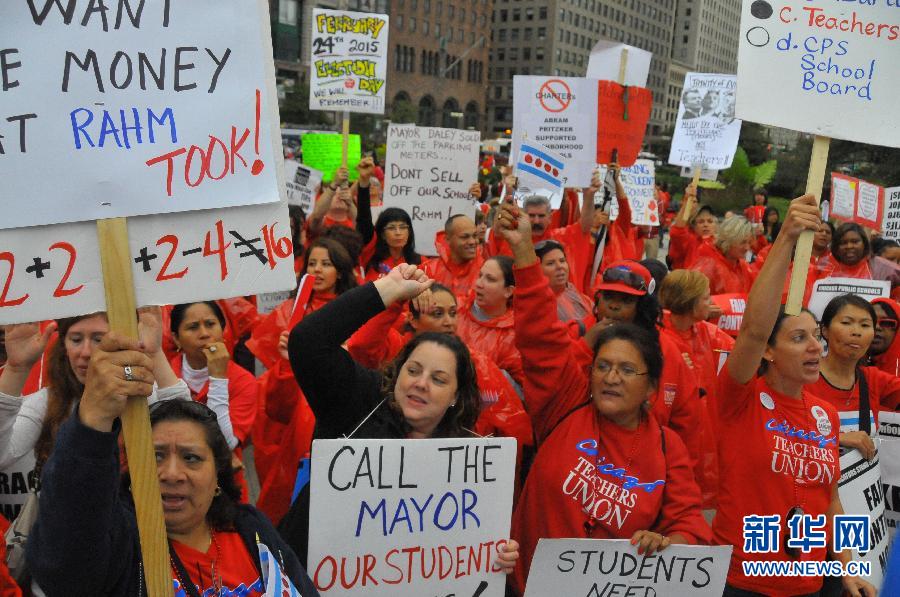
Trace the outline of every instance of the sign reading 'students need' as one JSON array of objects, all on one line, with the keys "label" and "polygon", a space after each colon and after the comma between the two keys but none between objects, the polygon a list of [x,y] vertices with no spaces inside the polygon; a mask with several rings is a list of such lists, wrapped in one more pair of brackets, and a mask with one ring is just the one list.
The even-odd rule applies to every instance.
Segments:
[{"label": "sign reading 'students need'", "polygon": [[268,114],[275,108],[264,62],[270,43],[263,33],[267,5],[256,1],[237,2],[152,0],[108,2],[34,0],[0,3],[0,178],[3,182],[1,229],[272,202],[279,199]]},{"label": "sign reading 'students need'", "polygon": [[312,26],[310,72],[310,110],[339,110],[364,113],[383,114],[385,105],[385,85],[387,69],[388,34],[388,16],[381,14],[331,10],[315,8],[312,13]]}]

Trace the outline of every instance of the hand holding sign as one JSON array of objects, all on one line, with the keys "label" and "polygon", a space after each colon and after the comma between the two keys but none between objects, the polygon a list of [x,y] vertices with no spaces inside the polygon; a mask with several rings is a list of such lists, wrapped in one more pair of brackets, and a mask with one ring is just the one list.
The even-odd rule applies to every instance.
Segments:
[{"label": "hand holding sign", "polygon": [[531,238],[532,234],[531,224],[527,213],[513,203],[502,203],[499,209],[496,220],[496,230],[509,244],[514,254],[518,255],[522,251],[533,251]]},{"label": "hand holding sign", "polygon": [[821,222],[820,215],[816,199],[813,195],[807,194],[795,199],[791,202],[779,235],[784,234],[787,239],[791,242],[795,242],[804,231],[816,231]]}]

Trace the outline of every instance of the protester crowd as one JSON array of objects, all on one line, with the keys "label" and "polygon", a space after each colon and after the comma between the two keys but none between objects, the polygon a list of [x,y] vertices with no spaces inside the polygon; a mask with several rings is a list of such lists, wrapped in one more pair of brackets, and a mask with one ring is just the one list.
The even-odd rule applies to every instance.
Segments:
[{"label": "protester crowd", "polygon": [[[438,256],[422,255],[432,239],[416,239],[410,214],[395,207],[372,211],[381,187],[373,160],[364,157],[352,185],[343,167],[323,186],[311,214],[290,210],[297,286],[286,301],[263,315],[251,297],[140,309],[138,341],[110,332],[106,313],[5,327],[0,378],[0,472],[33,468],[38,507],[24,547],[11,551],[19,586],[0,569],[0,595],[141,595],[145,590],[126,455],[119,439],[126,397],[147,397],[176,595],[262,595],[259,547],[264,544],[303,596],[318,594],[305,569],[311,520],[309,474],[313,438],[399,439],[513,437],[518,444],[511,537],[497,549],[498,573],[507,572],[509,594],[522,596],[537,543],[541,538],[629,539],[644,554],[678,544],[734,546],[724,595],[875,595],[874,587],[859,578],[745,576],[743,561],[848,559],[848,551],[798,553],[783,544],[766,553],[745,552],[744,521],[747,516],[779,515],[783,530],[794,513],[832,516],[844,512],[837,490],[840,449],[855,448],[872,460],[879,413],[900,409],[900,264],[900,246],[854,224],[824,222],[813,196],[795,198],[782,218],[761,192],[743,214],[720,219],[689,184],[677,208],[664,188],[657,188],[663,229],[636,227],[615,164],[610,169],[619,215],[613,222],[602,206],[603,180],[596,174],[587,189],[566,189],[558,210],[542,195],[519,196],[512,175],[495,188],[471,185],[478,213],[452,215],[434,240]],[[788,316],[782,306],[792,269],[808,268],[805,305],[818,279],[840,277],[890,281],[892,296],[870,302],[853,294],[835,297],[818,320],[810,311]],[[717,326],[715,295],[737,295],[746,300],[740,332],[732,335]],[[784,438],[816,465],[817,475],[776,467]],[[815,233],[810,263],[792,264],[794,247],[805,230]],[[251,506],[246,462],[251,444],[260,495]],[[667,236],[666,261],[656,259]]]}]

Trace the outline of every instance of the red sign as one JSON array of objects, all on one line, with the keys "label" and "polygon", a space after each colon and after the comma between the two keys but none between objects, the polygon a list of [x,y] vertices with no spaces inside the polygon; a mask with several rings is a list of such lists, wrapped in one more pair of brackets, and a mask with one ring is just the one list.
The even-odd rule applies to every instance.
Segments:
[{"label": "red sign", "polygon": [[634,165],[640,151],[652,107],[652,94],[649,89],[638,87],[626,87],[610,81],[599,81],[598,97],[597,162],[601,164],[611,164],[613,151],[617,151],[618,164],[623,167]]},{"label": "red sign", "polygon": [[743,316],[746,306],[747,295],[743,294],[722,294],[711,296],[712,303],[720,309],[722,313],[716,322],[718,327],[733,337],[737,336],[741,325]]},{"label": "red sign", "polygon": [[552,79],[545,82],[541,87],[538,93],[538,98],[541,106],[547,111],[553,113],[557,113],[565,111],[569,106],[574,98],[569,87],[564,81],[557,79]]}]

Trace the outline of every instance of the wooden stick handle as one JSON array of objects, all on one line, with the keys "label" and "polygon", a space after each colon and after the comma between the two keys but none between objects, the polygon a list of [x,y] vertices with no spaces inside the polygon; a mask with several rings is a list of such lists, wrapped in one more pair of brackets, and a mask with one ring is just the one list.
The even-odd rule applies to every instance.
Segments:
[{"label": "wooden stick handle", "polygon": [[[787,302],[785,306],[785,312],[789,315],[798,315],[801,311],[809,270],[809,264],[812,252],[812,245],[815,233],[811,231],[804,231],[800,236],[796,244]],[[806,194],[813,194],[818,204],[821,200],[821,196],[827,167],[827,161],[830,143],[830,138],[826,137],[816,136],[813,143],[806,189]]]},{"label": "wooden stick handle", "polygon": [[342,167],[346,168],[348,163],[348,150],[350,126],[350,114],[347,110],[343,112],[342,127]]},{"label": "wooden stick handle", "polygon": [[620,62],[617,83],[621,85],[625,84],[626,71],[628,59],[628,49],[622,49],[620,57]]},{"label": "wooden stick handle", "polygon": [[[150,427],[149,412],[146,399],[129,399],[122,421],[123,430],[138,525],[145,580],[150,597],[172,595],[172,579],[169,563],[168,547],[155,459]],[[117,218],[96,221],[110,330],[134,338],[138,337],[135,297],[126,218]]]}]

